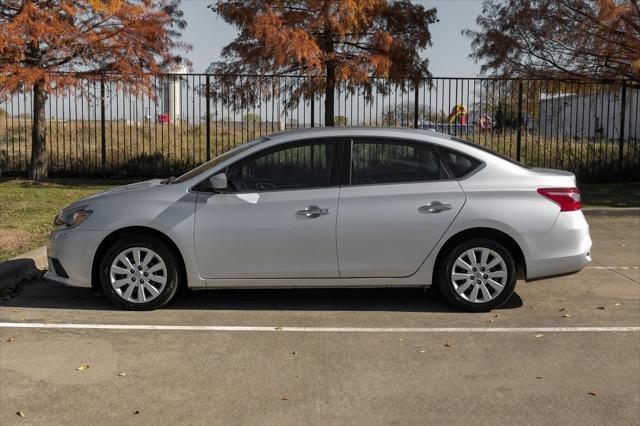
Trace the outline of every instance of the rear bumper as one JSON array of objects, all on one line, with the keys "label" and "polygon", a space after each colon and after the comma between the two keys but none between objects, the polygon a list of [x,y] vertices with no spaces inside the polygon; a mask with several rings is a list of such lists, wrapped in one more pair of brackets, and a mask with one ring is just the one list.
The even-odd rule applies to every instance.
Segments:
[{"label": "rear bumper", "polygon": [[591,262],[591,241],[588,224],[581,210],[572,212],[561,212],[551,230],[542,234],[528,237],[529,253],[527,257],[527,280],[535,279],[578,272]]},{"label": "rear bumper", "polygon": [[108,235],[108,231],[90,231],[78,229],[71,229],[54,232],[51,235],[47,246],[48,266],[48,271],[45,275],[46,279],[67,285],[77,287],[91,288],[91,271],[94,255],[101,241]]}]

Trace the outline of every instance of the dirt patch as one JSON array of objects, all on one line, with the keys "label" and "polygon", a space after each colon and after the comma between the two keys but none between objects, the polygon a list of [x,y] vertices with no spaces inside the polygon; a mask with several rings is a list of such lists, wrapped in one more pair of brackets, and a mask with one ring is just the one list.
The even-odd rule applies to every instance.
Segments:
[{"label": "dirt patch", "polygon": [[[0,246],[7,259],[14,256],[18,255],[31,249],[45,238],[41,234],[23,229],[9,228],[4,228],[0,228]],[[4,259],[0,259],[1,262]]]}]

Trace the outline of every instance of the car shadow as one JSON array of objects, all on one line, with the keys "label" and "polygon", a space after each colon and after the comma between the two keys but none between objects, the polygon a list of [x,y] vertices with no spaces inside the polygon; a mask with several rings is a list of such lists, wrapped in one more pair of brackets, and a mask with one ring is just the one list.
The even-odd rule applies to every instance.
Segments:
[{"label": "car shadow", "polygon": [[[207,290],[183,290],[163,309],[180,310],[215,310],[332,311],[447,312],[460,313],[463,312],[449,305],[437,289],[405,288],[307,288],[303,289],[229,289]],[[21,293],[3,304],[6,306],[26,308],[61,309],[74,310],[118,310],[106,297],[96,295],[89,289],[72,288],[51,282],[36,282],[25,287]],[[499,310],[516,309],[524,306],[519,294],[515,293]]]}]

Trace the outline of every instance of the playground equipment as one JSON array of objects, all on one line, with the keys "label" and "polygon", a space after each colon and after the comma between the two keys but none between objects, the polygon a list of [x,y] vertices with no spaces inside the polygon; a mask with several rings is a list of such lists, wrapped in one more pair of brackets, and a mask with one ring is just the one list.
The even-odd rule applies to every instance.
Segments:
[{"label": "playground equipment", "polygon": [[453,108],[448,118],[449,124],[458,124],[467,125],[467,112],[466,107],[462,104],[456,104]]}]

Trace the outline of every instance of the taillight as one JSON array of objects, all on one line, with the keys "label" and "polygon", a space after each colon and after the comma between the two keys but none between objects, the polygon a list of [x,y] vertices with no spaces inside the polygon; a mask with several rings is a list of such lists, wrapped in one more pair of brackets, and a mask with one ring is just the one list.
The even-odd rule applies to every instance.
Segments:
[{"label": "taillight", "polygon": [[559,205],[561,210],[559,211],[575,211],[581,209],[581,197],[579,189],[574,187],[575,188],[541,188],[537,189],[537,192],[547,198],[553,201]]}]

